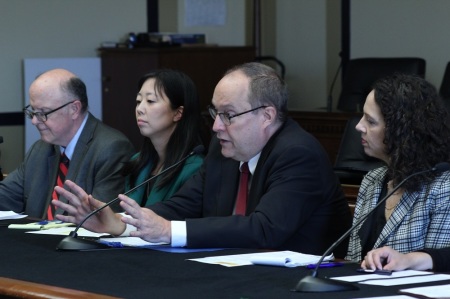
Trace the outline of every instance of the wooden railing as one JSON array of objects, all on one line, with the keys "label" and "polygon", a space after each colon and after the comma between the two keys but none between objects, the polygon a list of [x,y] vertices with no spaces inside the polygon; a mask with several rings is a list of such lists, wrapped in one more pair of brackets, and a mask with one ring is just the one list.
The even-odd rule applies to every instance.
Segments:
[{"label": "wooden railing", "polygon": [[47,298],[70,299],[92,298],[95,299],[109,299],[118,298],[105,295],[98,294],[70,289],[52,286],[13,279],[0,277],[0,298]]}]

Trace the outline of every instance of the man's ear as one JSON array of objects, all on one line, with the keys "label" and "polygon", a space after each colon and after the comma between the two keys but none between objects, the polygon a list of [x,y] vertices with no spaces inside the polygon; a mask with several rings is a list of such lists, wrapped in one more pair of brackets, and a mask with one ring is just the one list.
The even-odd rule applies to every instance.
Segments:
[{"label": "man's ear", "polygon": [[264,108],[264,115],[263,113],[264,119],[264,123],[268,125],[267,126],[272,124],[276,122],[277,116],[277,112],[275,108],[271,106],[267,106],[269,107]]},{"label": "man's ear", "polygon": [[73,117],[76,118],[81,114],[82,106],[82,105],[80,100],[75,100],[74,103],[71,104],[70,107]]},{"label": "man's ear", "polygon": [[175,122],[177,122],[182,118],[184,110],[184,106],[181,106],[177,108],[173,118],[174,123]]}]

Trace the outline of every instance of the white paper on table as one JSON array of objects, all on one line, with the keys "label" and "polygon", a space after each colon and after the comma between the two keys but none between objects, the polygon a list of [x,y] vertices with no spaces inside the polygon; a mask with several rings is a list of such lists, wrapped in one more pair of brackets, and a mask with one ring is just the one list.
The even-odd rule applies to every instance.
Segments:
[{"label": "white paper on table", "polygon": [[419,283],[446,280],[450,280],[450,275],[446,274],[435,274],[431,272],[424,271],[408,270],[403,271],[399,271],[393,272],[391,276],[382,275],[378,274],[368,274],[349,276],[337,277],[333,277],[332,279],[345,281],[350,282],[357,282],[361,284],[377,285],[382,286],[391,286],[398,285]]},{"label": "white paper on table", "polygon": [[[189,260],[205,263],[222,265],[223,266],[230,267],[259,264],[288,267],[293,267],[305,265],[318,262],[321,256],[309,255],[291,251],[275,251],[273,252],[269,252],[232,255],[207,257],[203,258],[191,259]],[[332,255],[327,257],[328,260],[332,258]]]},{"label": "white paper on table", "polygon": [[354,299],[413,299],[415,298],[410,296],[404,295],[391,295],[387,296],[381,296],[373,297],[355,298],[351,298]]},{"label": "white paper on table", "polygon": [[19,214],[12,211],[0,211],[0,220],[17,219],[19,219],[27,217],[29,215]]},{"label": "white paper on table", "polygon": [[429,286],[425,287],[420,287],[405,289],[401,289],[400,292],[403,293],[407,294],[424,296],[427,298],[449,298],[450,296],[450,284],[446,284],[448,285]]},{"label": "white paper on table", "polygon": [[384,286],[389,286],[409,284],[413,284],[429,282],[437,281],[450,280],[450,275],[446,274],[434,274],[430,275],[426,275],[410,277],[399,278],[395,279],[375,280],[360,282],[358,283],[364,284]]},{"label": "white paper on table", "polygon": [[[59,228],[55,228],[51,229],[34,231],[29,231],[25,233],[28,233],[36,234],[57,235],[62,235],[67,236],[76,228],[72,227],[61,227]],[[83,228],[81,228],[77,231],[77,235],[80,237],[96,237],[98,238],[103,236],[107,236],[110,234],[104,233],[97,233],[87,230]]]},{"label": "white paper on table", "polygon": [[[259,265],[281,266],[286,267],[292,267],[305,266],[309,264],[315,264],[320,260],[321,256],[305,254],[296,252],[288,251],[281,251],[279,252],[271,252],[255,254],[250,260],[252,264]],[[334,258],[332,254],[324,258],[324,261],[328,261]]]},{"label": "white paper on table", "polygon": [[388,279],[405,277],[411,276],[422,275],[431,275],[434,273],[425,271],[408,270],[404,270],[406,271],[398,271],[392,272],[392,276],[388,276],[379,274],[367,274],[348,276],[336,277],[332,277],[332,279],[344,281],[349,282],[356,282],[379,279],[383,279],[388,280]]}]

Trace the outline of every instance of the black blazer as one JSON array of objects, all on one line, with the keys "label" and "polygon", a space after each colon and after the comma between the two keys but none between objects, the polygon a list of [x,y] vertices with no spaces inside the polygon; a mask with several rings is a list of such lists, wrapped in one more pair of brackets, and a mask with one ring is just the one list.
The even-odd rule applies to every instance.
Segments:
[{"label": "black blazer", "polygon": [[[187,220],[187,247],[218,247],[261,248],[298,251],[304,253],[320,255],[351,226],[351,214],[339,183],[327,155],[317,140],[301,128],[295,121],[289,119],[268,142],[262,151],[254,174],[252,178],[246,217],[232,215],[235,198],[237,193],[239,174],[239,162],[222,156],[220,145],[217,138],[213,138],[204,165],[171,199],[150,207],[158,214],[170,220]],[[339,257],[345,257],[347,242],[334,254]]]}]

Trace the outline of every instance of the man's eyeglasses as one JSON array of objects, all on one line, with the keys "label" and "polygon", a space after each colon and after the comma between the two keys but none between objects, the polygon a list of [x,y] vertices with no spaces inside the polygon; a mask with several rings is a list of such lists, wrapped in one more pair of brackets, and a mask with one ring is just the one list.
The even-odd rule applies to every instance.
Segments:
[{"label": "man's eyeglasses", "polygon": [[212,118],[215,120],[217,115],[219,115],[220,118],[223,123],[228,126],[231,125],[231,119],[238,116],[257,110],[261,108],[264,108],[269,107],[263,105],[237,114],[231,115],[227,112],[218,112],[215,108],[215,107],[210,105],[209,107],[208,105],[208,110]]},{"label": "man's eyeglasses", "polygon": [[47,116],[52,113],[57,111],[70,104],[74,103],[76,101],[72,101],[63,105],[48,112],[35,112],[27,109],[31,106],[29,105],[27,105],[23,110],[24,113],[27,118],[32,119],[34,118],[32,117],[36,117],[38,121],[43,122],[47,121]]}]

